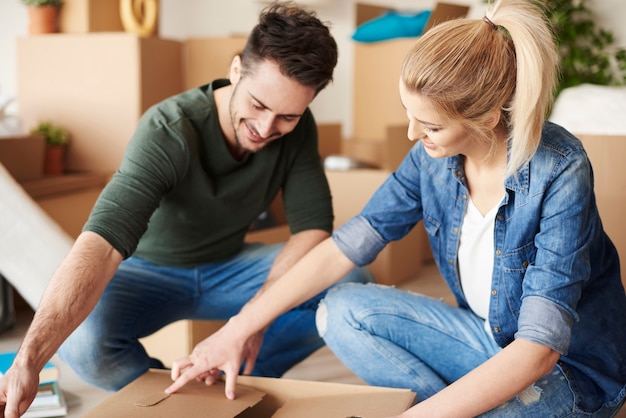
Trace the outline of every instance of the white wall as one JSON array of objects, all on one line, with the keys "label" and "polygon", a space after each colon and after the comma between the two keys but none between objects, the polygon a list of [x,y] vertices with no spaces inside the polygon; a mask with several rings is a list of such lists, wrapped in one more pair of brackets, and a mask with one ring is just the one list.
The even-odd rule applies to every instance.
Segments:
[{"label": "white wall", "polygon": [[24,36],[27,30],[27,17],[26,10],[19,0],[0,0],[0,105],[8,98],[15,97],[17,86],[16,63],[16,41],[17,37]]},{"label": "white wall", "polygon": [[[161,0],[160,35],[165,38],[181,39],[204,36],[221,36],[235,33],[244,34],[254,25],[259,11],[267,2],[256,0]],[[350,37],[354,29],[354,5],[357,0],[302,0],[302,3],[311,3],[318,13],[321,19],[330,23],[332,32],[336,38],[339,46],[339,60],[333,84],[318,96],[312,106],[317,119],[322,122],[340,122],[344,128],[344,135],[348,136],[352,133],[351,118],[351,105],[352,43]],[[0,0],[0,98],[15,97],[17,81],[15,41],[17,37],[26,35],[27,19],[26,10],[19,0]],[[616,36],[619,45],[626,46],[626,25],[622,24],[626,17],[626,3],[622,0],[589,0],[589,5],[596,14],[600,25],[613,31]],[[436,0],[361,0],[362,2],[402,9],[419,10],[432,7]],[[454,0],[472,6],[470,17],[480,17],[485,9],[482,0]]]}]

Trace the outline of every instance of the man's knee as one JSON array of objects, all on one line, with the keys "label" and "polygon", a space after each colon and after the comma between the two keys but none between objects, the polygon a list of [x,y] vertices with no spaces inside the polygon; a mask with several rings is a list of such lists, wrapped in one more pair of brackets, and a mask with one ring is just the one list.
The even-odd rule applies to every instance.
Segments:
[{"label": "man's knee", "polygon": [[90,344],[83,344],[71,337],[58,349],[58,354],[62,361],[66,363],[81,379],[88,383],[105,390],[117,390],[117,388],[111,388],[108,384],[103,381],[103,375],[107,373],[111,373],[110,367],[107,367],[104,360],[106,356],[104,356]]},{"label": "man's knee", "polygon": [[117,391],[144,373],[149,368],[147,355],[145,361],[137,355],[132,355],[130,348],[113,348],[102,342],[87,341],[79,335],[72,335],[62,345],[58,351],[59,356],[76,374],[82,380],[94,386],[107,391]]}]

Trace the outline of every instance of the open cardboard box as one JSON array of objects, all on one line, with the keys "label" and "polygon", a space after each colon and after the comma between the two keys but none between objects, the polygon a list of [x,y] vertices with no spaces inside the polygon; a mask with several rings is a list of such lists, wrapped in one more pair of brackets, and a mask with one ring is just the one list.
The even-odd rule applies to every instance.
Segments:
[{"label": "open cardboard box", "polygon": [[355,417],[368,418],[378,418],[400,414],[414,404],[415,393],[407,389],[397,389],[358,385],[243,376],[238,377],[237,398],[231,401],[224,397],[224,385],[221,381],[209,386],[193,380],[178,392],[169,396],[162,391],[171,383],[169,372],[164,370],[151,370],[110,397],[83,416],[83,418],[108,418],[112,417],[141,418],[177,417],[194,418],[198,417],[225,418],[237,417],[244,418],[262,418],[266,417],[283,418]]}]

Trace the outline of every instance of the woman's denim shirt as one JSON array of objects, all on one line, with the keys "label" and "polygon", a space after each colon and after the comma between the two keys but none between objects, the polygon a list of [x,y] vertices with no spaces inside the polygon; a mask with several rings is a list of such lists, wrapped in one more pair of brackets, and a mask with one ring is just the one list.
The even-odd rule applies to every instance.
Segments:
[{"label": "woman's denim shirt", "polygon": [[[602,228],[595,200],[592,168],[580,141],[559,126],[546,121],[539,148],[529,163],[518,170],[517,179],[513,176],[505,181],[506,194],[497,211],[494,232],[494,262],[489,317],[493,338],[502,347],[519,338],[547,346],[562,354],[560,364],[572,380],[573,390],[591,396],[593,403],[579,406],[594,409],[604,402],[611,403],[624,389],[626,378],[626,301],[616,249]],[[390,241],[401,239],[422,219],[424,224],[436,262],[442,275],[453,292],[460,307],[469,309],[461,287],[457,265],[460,229],[468,201],[468,193],[461,156],[437,159],[428,156],[418,141],[398,168],[375,193],[360,215],[353,218],[333,234],[333,240],[350,260],[360,266],[370,263]]]}]

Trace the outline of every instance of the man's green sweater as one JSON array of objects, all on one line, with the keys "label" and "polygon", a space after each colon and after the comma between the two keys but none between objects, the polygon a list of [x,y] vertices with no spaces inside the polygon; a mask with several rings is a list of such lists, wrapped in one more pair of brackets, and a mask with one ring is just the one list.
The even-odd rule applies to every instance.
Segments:
[{"label": "man's green sweater", "polygon": [[241,250],[246,232],[259,214],[265,211],[282,188],[286,215],[292,233],[313,229],[332,230],[333,217],[330,193],[317,147],[317,128],[311,112],[307,109],[295,130],[241,161],[235,160],[229,152],[219,125],[213,90],[228,84],[228,80],[217,80],[212,83],[172,97],[152,107],[143,115],[127,148],[121,165],[97,201],[83,230],[95,232],[104,238],[126,258],[133,255],[159,265],[183,267],[225,260]]}]

